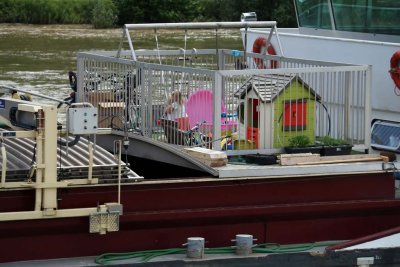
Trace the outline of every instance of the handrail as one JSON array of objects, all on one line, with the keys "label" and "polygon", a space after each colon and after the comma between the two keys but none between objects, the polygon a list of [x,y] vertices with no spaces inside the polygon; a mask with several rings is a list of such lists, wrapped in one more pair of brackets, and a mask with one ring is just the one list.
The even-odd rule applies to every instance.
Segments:
[{"label": "handrail", "polygon": [[16,91],[29,94],[35,96],[50,100],[60,103],[69,105],[69,103],[63,100],[59,100],[59,99],[48,96],[42,94],[31,92],[31,91],[19,88],[17,88],[11,85],[0,85],[0,93],[7,93],[9,92]]},{"label": "handrail", "polygon": [[255,22],[200,22],[178,23],[155,23],[133,24],[125,24],[123,28],[130,29],[215,29],[238,28],[251,28],[276,27],[277,24],[276,21],[259,21]]}]

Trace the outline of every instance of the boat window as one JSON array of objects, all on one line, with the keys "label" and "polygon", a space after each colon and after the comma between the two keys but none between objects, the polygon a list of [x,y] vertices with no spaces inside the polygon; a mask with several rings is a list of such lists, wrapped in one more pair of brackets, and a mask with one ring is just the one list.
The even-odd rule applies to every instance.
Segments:
[{"label": "boat window", "polygon": [[332,0],[332,7],[334,15],[336,29],[343,31],[361,32],[381,34],[391,34],[396,35],[400,34],[400,6],[398,0],[393,1],[387,0]]},{"label": "boat window", "polygon": [[322,29],[332,29],[328,3],[326,0],[295,0],[296,7],[299,25],[301,27],[315,28]]}]

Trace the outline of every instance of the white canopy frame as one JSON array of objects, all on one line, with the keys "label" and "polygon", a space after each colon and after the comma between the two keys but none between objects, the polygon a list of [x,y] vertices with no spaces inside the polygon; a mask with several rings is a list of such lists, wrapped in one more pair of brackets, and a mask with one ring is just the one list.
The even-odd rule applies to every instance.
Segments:
[{"label": "white canopy frame", "polygon": [[[218,35],[217,33],[218,29],[227,29],[238,28],[236,29],[245,28],[245,46],[244,50],[246,54],[247,38],[247,30],[250,28],[271,28],[267,40],[270,41],[273,33],[275,33],[279,46],[279,50],[283,56],[283,52],[278,33],[277,29],[277,25],[276,21],[259,21],[255,22],[204,22],[182,23],[163,23],[141,24],[125,24],[123,28],[123,32],[122,36],[117,53],[116,57],[119,58],[122,50],[124,40],[127,39],[131,53],[132,59],[136,61],[137,60],[135,51],[131,37],[129,31],[130,29],[135,30],[146,30],[153,29],[156,33],[158,29],[182,29],[186,31],[189,29],[216,29],[216,42],[218,45]],[[218,50],[218,47],[215,48]]]}]

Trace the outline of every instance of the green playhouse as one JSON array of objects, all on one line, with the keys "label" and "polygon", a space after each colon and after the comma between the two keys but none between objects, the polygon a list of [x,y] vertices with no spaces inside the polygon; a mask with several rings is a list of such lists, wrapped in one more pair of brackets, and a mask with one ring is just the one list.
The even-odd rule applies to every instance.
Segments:
[{"label": "green playhouse", "polygon": [[257,147],[262,149],[277,148],[281,148],[288,145],[290,138],[299,135],[307,135],[313,143],[315,136],[315,101],[319,101],[320,97],[298,75],[259,75],[253,76],[245,82],[235,94],[241,101],[240,109],[241,117],[241,121],[244,125],[246,130],[246,139],[255,141]]}]

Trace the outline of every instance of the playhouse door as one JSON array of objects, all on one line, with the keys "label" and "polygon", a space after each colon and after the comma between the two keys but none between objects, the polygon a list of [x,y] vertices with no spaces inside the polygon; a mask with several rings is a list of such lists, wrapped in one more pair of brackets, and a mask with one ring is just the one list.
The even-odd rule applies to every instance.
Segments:
[{"label": "playhouse door", "polygon": [[258,128],[259,120],[259,100],[257,99],[248,99],[248,110],[247,115],[248,127]]},{"label": "playhouse door", "polygon": [[260,110],[259,104],[259,100],[257,99],[249,99],[248,102],[248,117],[247,115],[248,121],[247,119],[248,124],[246,128],[246,139],[249,140],[254,141],[256,144],[257,149],[258,147],[258,140],[259,140],[258,136],[259,130],[258,132],[259,120],[259,108]]}]

